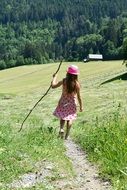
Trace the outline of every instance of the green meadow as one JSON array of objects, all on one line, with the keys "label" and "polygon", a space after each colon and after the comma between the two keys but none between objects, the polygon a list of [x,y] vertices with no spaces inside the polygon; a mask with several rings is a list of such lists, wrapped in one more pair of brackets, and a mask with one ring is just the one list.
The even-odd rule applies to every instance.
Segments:
[{"label": "green meadow", "polygon": [[[56,106],[61,94],[61,88],[55,89],[51,89],[46,97],[38,104],[24,124],[21,132],[18,132],[24,119],[31,109],[46,91],[50,85],[53,73],[57,70],[59,63],[55,63],[51,64],[23,66],[0,71],[0,146],[0,189],[9,189],[8,185],[25,173],[34,173],[40,169],[36,167],[36,163],[45,162],[52,163],[54,167],[52,170],[52,176],[48,177],[45,183],[36,184],[36,189],[54,189],[53,182],[63,178],[65,179],[74,176],[74,172],[71,163],[65,154],[65,148],[62,140],[57,137],[59,122],[52,114]],[[100,177],[110,180],[114,190],[127,190],[127,121],[126,117],[127,109],[127,80],[117,80],[101,85],[101,83],[118,75],[126,71],[126,67],[122,65],[122,61],[109,61],[101,62],[97,62],[82,63],[78,62],[74,63],[79,67],[80,71],[79,80],[81,84],[81,93],[83,101],[84,109],[83,113],[78,113],[78,117],[73,126],[71,132],[71,136],[88,154],[89,160],[99,167]],[[63,62],[58,75],[58,80],[62,79],[66,74],[66,67],[72,63]]]}]

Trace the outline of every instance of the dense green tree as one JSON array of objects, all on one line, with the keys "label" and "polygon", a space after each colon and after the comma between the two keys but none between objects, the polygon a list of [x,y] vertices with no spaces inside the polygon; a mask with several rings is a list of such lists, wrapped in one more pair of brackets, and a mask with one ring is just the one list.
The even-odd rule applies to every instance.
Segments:
[{"label": "dense green tree", "polygon": [[59,60],[62,56],[66,60],[72,61],[75,60],[83,60],[90,53],[103,53],[105,59],[121,59],[126,57],[127,20],[127,0],[102,0],[52,0],[21,0],[23,1],[15,0],[1,0],[0,13],[0,57],[1,69],[27,64],[47,63],[47,62]]},{"label": "dense green tree", "polygon": [[124,59],[127,59],[127,37],[126,37],[123,42],[123,49]]},{"label": "dense green tree", "polygon": [[6,64],[4,60],[0,60],[0,69],[3,70],[1,69],[6,69],[7,68]]}]

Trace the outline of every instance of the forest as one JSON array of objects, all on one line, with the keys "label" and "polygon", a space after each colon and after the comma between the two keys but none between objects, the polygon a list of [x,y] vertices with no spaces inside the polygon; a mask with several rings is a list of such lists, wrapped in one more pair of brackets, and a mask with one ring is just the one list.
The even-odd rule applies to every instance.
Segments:
[{"label": "forest", "polygon": [[4,69],[21,65],[38,64],[45,64],[51,62],[59,61],[62,57],[66,61],[82,61],[90,53],[103,54],[104,60],[110,60],[127,59],[127,0],[65,0],[1,0],[0,13],[0,69]]}]

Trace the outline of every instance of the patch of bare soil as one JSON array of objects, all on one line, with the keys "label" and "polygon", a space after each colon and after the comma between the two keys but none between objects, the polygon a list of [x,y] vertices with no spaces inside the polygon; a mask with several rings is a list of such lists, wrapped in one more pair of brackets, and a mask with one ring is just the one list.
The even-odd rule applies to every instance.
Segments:
[{"label": "patch of bare soil", "polygon": [[25,188],[29,188],[36,187],[36,184],[42,183],[44,184],[46,183],[46,179],[47,177],[51,177],[52,175],[52,171],[55,166],[53,164],[46,161],[41,161],[43,162],[39,162],[35,164],[35,168],[38,170],[34,173],[31,173],[25,174],[21,176],[16,180],[15,180],[10,184],[7,185],[8,190],[10,190],[15,189],[15,190],[20,188],[24,189]]}]

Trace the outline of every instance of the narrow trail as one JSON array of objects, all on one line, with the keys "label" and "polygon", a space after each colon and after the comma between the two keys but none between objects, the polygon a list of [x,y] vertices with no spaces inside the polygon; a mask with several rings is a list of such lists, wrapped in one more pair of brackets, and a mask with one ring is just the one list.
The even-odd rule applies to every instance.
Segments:
[{"label": "narrow trail", "polygon": [[[53,190],[111,190],[111,187],[108,181],[102,181],[99,177],[98,173],[97,168],[90,163],[89,163],[87,159],[87,155],[81,149],[81,148],[70,139],[64,142],[66,149],[66,154],[72,163],[73,169],[75,174],[74,177],[68,178],[63,178],[52,181],[50,184],[51,185]],[[15,180],[10,184],[9,184],[5,187],[9,190],[13,189],[17,190],[20,188],[24,189],[36,187],[37,184],[42,184],[40,183],[47,184],[46,180],[47,176],[48,178],[52,177],[52,171],[55,167],[53,164],[46,161],[43,161],[36,164],[36,169],[38,168],[39,171],[35,173],[29,173],[19,177],[19,179]],[[50,188],[47,188],[43,190],[46,190]]]},{"label": "narrow trail", "polygon": [[107,190],[111,189],[109,182],[105,181],[102,181],[99,177],[98,173],[97,172],[97,168],[95,168],[92,164],[88,162],[87,157],[87,155],[81,149],[81,148],[70,139],[66,141],[65,140],[66,154],[72,162],[73,167],[75,174],[76,174],[74,178],[70,180],[69,185],[70,183],[69,187],[67,184],[67,180],[65,185],[63,181],[62,183],[62,187],[60,189],[60,184],[58,185],[59,187],[59,189],[66,190],[72,189],[75,190]]}]

